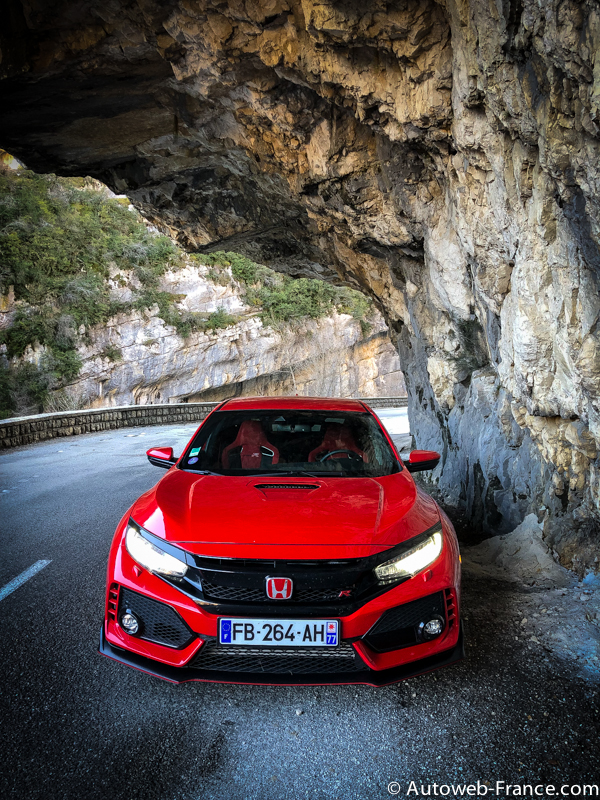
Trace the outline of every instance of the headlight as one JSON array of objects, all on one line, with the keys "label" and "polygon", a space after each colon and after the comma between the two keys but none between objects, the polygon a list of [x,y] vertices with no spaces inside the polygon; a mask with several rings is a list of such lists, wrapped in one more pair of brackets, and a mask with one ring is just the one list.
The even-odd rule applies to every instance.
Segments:
[{"label": "headlight", "polygon": [[183,577],[187,571],[187,564],[183,561],[166,552],[142,536],[138,527],[130,521],[126,532],[125,541],[127,551],[136,562],[149,571],[173,577]]},{"label": "headlight", "polygon": [[443,539],[441,531],[436,531],[423,542],[394,559],[377,566],[374,571],[378,579],[385,582],[404,577],[411,577],[431,564],[440,554],[442,550]]}]

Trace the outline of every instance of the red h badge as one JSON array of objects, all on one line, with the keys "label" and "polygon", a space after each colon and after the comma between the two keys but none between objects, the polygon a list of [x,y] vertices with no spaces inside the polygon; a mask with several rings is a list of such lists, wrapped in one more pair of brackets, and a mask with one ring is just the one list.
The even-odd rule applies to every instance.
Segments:
[{"label": "red h badge", "polygon": [[267,596],[271,599],[290,599],[292,594],[293,586],[292,580],[288,578],[276,578],[268,577],[266,580],[266,590]]}]

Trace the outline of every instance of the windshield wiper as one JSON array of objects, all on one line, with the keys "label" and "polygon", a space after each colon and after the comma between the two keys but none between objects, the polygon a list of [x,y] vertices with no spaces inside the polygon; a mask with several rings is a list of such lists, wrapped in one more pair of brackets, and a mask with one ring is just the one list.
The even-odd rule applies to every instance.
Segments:
[{"label": "windshield wiper", "polygon": [[189,468],[180,467],[181,471],[184,471],[200,475],[207,475],[223,477],[252,477],[263,478],[274,477],[297,476],[303,476],[315,478],[320,476],[329,477],[342,477],[351,476],[353,473],[344,473],[324,471],[320,471],[314,472],[301,470],[270,472],[256,472],[237,475],[231,475],[221,472],[222,473],[205,470],[196,470]]},{"label": "windshield wiper", "polygon": [[181,467],[180,470],[190,472],[195,474],[204,475],[223,476],[223,473],[219,473],[206,470],[196,470],[189,468],[185,468]]},{"label": "windshield wiper", "polygon": [[261,477],[293,476],[301,476],[314,477],[323,476],[342,477],[347,473],[337,473],[326,471],[313,472],[304,470],[294,470],[292,471],[282,471],[267,473],[261,472],[253,473],[252,476]]}]

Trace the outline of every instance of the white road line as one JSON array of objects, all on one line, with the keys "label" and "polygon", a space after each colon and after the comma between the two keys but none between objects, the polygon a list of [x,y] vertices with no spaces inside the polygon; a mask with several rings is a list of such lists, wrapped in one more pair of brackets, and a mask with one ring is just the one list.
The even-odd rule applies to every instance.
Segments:
[{"label": "white road line", "polygon": [[4,586],[0,591],[0,601],[4,599],[45,567],[51,563],[51,560],[40,560]]}]

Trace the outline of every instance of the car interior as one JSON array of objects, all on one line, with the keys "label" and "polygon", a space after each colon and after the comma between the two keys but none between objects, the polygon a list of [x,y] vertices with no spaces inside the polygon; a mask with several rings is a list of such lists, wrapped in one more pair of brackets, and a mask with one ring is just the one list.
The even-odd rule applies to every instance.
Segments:
[{"label": "car interior", "polygon": [[382,467],[394,471],[392,462],[397,464],[397,459],[374,419],[368,414],[350,413],[346,414],[302,411],[261,411],[249,412],[221,412],[214,415],[207,425],[202,427],[186,455],[183,467],[221,472],[306,470],[339,473],[371,473],[370,464],[378,473]]}]

